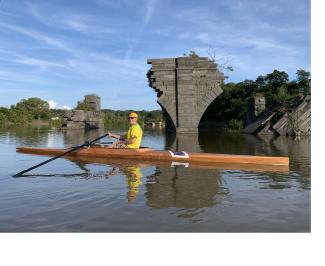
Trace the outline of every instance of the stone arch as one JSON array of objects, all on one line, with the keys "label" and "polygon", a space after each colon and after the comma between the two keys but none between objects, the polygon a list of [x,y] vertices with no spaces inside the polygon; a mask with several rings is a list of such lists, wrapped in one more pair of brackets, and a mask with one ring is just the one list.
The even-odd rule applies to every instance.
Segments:
[{"label": "stone arch", "polygon": [[170,114],[164,106],[160,101],[157,101],[157,102],[160,106],[161,107],[163,112],[166,119],[166,128],[171,131],[176,131],[175,120],[175,118],[173,119]]},{"label": "stone arch", "polygon": [[217,69],[217,64],[205,57],[180,57],[176,58],[156,59],[149,59],[147,63],[152,65],[147,75],[149,81],[149,85],[157,92],[158,102],[162,109],[170,119],[172,127],[171,129],[177,132],[197,132],[199,123],[203,114],[212,101],[222,93],[221,85],[224,79],[224,75]]}]

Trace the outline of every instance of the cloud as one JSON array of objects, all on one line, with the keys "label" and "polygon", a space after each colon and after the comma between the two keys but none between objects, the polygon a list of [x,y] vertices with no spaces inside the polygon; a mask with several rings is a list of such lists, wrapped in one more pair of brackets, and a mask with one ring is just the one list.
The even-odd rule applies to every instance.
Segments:
[{"label": "cloud", "polygon": [[63,105],[62,108],[58,107],[60,109],[67,110],[71,110],[72,108],[66,105]]},{"label": "cloud", "polygon": [[54,28],[62,30],[69,30],[84,34],[95,35],[104,35],[111,34],[115,32],[112,28],[108,26],[106,20],[104,20],[100,17],[91,16],[86,13],[76,12],[72,12],[70,9],[68,13],[65,9],[59,9],[49,14],[47,12],[50,6],[43,5],[27,2],[27,13],[32,16],[35,20],[48,27]]},{"label": "cloud", "polygon": [[146,24],[149,22],[154,12],[155,8],[156,0],[145,0],[145,18],[144,20]]},{"label": "cloud", "polygon": [[50,101],[47,101],[49,105],[50,110],[51,109],[56,109],[54,108],[58,105],[57,104],[55,101],[51,100],[48,100]]},{"label": "cloud", "polygon": [[66,68],[64,64],[61,64],[53,62],[46,60],[34,58],[32,57],[20,56],[20,58],[16,60],[13,60],[17,63],[25,65],[37,67],[42,70],[46,70],[51,67],[53,67]]},{"label": "cloud", "polygon": [[129,60],[129,59],[132,55],[135,46],[136,47],[138,45],[142,37],[144,29],[151,19],[154,13],[156,2],[156,0],[144,0],[145,11],[144,22],[140,27],[135,36],[132,40],[129,41],[128,47],[125,53],[124,60],[127,64]]},{"label": "cloud", "polygon": [[73,49],[72,49],[65,44],[65,43],[60,40],[46,35],[33,30],[28,29],[23,27],[11,25],[3,23],[1,23],[0,26],[17,32],[25,35],[31,38],[36,40],[41,41],[53,47],[55,47],[64,50],[64,51],[73,52]]},{"label": "cloud", "polygon": [[56,102],[54,100],[50,100],[46,102],[50,103],[49,104],[49,108],[52,109],[58,109],[69,110],[73,109],[69,106],[65,105],[60,105]]}]

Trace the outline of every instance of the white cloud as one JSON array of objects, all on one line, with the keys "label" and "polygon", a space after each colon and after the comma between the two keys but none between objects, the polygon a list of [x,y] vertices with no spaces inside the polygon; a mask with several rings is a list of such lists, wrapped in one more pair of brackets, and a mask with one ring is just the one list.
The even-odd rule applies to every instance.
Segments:
[{"label": "white cloud", "polygon": [[49,6],[39,4],[31,3],[27,3],[27,13],[39,22],[48,27],[67,30],[70,30],[85,34],[98,35],[102,35],[114,33],[114,30],[108,26],[106,20],[100,17],[90,16],[87,14],[79,12],[72,13],[70,9],[68,13],[67,11],[63,9],[56,10],[50,14],[46,12],[49,8]]},{"label": "white cloud", "polygon": [[72,108],[66,105],[63,105],[61,109],[60,107],[60,109],[68,110],[71,110]]},{"label": "white cloud", "polygon": [[17,63],[26,65],[30,66],[34,66],[44,70],[48,69],[50,67],[56,67],[65,68],[65,65],[54,62],[53,62],[46,60],[30,57],[22,56],[18,56],[21,57],[17,60],[12,60],[15,61]]},{"label": "white cloud", "polygon": [[50,103],[49,104],[50,109],[56,109],[71,110],[72,108],[70,106],[64,105],[63,106],[58,104],[58,103],[53,100],[50,100],[46,102]]},{"label": "white cloud", "polygon": [[60,40],[32,30],[23,27],[11,25],[3,23],[1,23],[0,26],[18,32],[36,40],[44,42],[49,45],[53,47],[59,48],[65,51],[72,52],[73,52],[73,49],[72,49],[65,44],[65,43]]},{"label": "white cloud", "polygon": [[48,100],[50,101],[47,101],[49,105],[50,110],[51,109],[56,109],[54,108],[58,105],[57,104],[55,101],[51,100]]},{"label": "white cloud", "polygon": [[145,1],[146,7],[145,5],[146,10],[145,15],[145,23],[148,23],[150,20],[154,12],[155,8],[156,0],[147,0]]}]

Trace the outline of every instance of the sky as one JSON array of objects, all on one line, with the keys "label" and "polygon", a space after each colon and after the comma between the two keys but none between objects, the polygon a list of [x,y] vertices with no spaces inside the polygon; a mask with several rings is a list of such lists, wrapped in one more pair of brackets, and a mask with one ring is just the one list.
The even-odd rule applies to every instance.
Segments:
[{"label": "sky", "polygon": [[310,71],[311,40],[310,35],[310,0],[304,0],[170,0],[40,0],[0,0],[0,93],[0,106],[8,107],[24,98],[37,97],[50,102],[52,108],[73,108],[86,94],[95,93],[102,98],[102,108],[120,110],[149,110],[160,109],[155,91],[148,86],[146,74],[150,67],[147,63],[147,58],[167,58],[183,56],[192,50],[201,56],[213,56],[220,65],[227,64],[234,68],[233,72],[224,72],[229,78],[224,82],[238,82],[248,79],[255,80],[257,76],[270,73],[275,69],[287,72],[291,81],[296,78],[295,72],[299,69]]}]

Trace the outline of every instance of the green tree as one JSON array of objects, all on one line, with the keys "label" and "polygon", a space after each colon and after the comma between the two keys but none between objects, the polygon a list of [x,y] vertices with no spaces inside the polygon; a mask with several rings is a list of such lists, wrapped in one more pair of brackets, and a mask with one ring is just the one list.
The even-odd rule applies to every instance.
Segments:
[{"label": "green tree", "polygon": [[8,116],[8,120],[13,123],[16,124],[23,124],[30,123],[34,117],[33,116],[32,114],[25,109],[11,108]]},{"label": "green tree", "polygon": [[287,89],[288,93],[292,96],[297,95],[299,92],[299,87],[296,80],[292,80],[294,81],[290,81],[288,84]]},{"label": "green tree", "polygon": [[199,58],[199,55],[194,51],[192,50],[190,51],[188,56],[194,58]]},{"label": "green tree", "polygon": [[257,77],[255,81],[256,91],[257,92],[264,92],[266,89],[266,81],[264,76],[261,75]]},{"label": "green tree", "polygon": [[7,116],[5,114],[1,113],[0,114],[0,125],[2,125],[6,122]]},{"label": "green tree", "polygon": [[288,100],[289,96],[287,89],[287,86],[283,85],[278,89],[277,98],[279,103],[282,104],[283,104]]},{"label": "green tree", "polygon": [[272,73],[266,75],[265,79],[267,87],[268,85],[274,94],[275,93],[279,87],[280,88],[283,85],[287,85],[289,81],[289,77],[287,73],[283,71],[274,70]]},{"label": "green tree", "polygon": [[12,109],[16,109],[18,112],[25,113],[25,111],[31,115],[34,119],[40,119],[40,118],[44,119],[48,119],[50,114],[48,102],[36,97],[31,97],[33,98],[23,99],[18,103],[14,106],[13,105]]},{"label": "green tree", "polygon": [[244,81],[239,83],[238,85],[242,87],[243,89],[244,97],[248,97],[253,95],[253,92],[254,94],[257,90],[257,86],[256,83],[252,80],[244,80]]},{"label": "green tree", "polygon": [[299,71],[298,69],[296,73],[297,77],[297,83],[299,91],[300,92],[305,94],[308,95],[310,94],[311,87],[311,83],[310,72],[300,69]]}]

